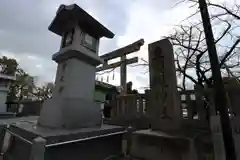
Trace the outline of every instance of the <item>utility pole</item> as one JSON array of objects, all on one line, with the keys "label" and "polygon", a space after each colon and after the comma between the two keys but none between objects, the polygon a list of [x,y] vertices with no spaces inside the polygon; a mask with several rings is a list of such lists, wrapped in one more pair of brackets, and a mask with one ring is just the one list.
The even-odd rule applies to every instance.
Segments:
[{"label": "utility pole", "polygon": [[203,25],[205,33],[206,41],[208,48],[208,52],[210,60],[213,81],[214,83],[215,105],[219,111],[220,115],[220,119],[222,130],[224,144],[226,156],[226,160],[236,160],[235,147],[232,134],[232,130],[230,121],[228,113],[227,102],[225,91],[221,74],[219,61],[218,59],[216,47],[211,24],[207,5],[205,0],[199,0],[199,5],[203,23]]}]

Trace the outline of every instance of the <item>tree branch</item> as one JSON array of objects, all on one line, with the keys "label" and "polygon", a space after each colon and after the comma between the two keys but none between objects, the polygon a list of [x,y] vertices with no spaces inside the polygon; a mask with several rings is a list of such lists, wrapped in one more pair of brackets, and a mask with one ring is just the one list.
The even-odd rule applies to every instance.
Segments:
[{"label": "tree branch", "polygon": [[225,62],[228,57],[229,56],[230,56],[233,51],[240,42],[240,37],[233,45],[230,49],[224,56],[220,63],[220,66],[222,66]]},{"label": "tree branch", "polygon": [[177,61],[177,66],[178,66],[177,70],[183,74],[186,74],[184,75],[194,83],[197,84],[199,83],[192,77],[183,71],[181,68],[178,58],[177,57],[176,63]]},{"label": "tree branch", "polygon": [[216,7],[222,9],[228,14],[239,20],[240,18],[240,16],[239,16],[231,11],[226,7],[222,6],[218,4],[208,3],[208,6],[211,6]]}]

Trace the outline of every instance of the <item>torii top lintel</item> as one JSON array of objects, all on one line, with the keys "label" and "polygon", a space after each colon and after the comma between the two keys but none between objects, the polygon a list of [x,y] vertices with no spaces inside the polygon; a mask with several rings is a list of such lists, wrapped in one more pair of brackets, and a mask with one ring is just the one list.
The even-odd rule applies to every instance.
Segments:
[{"label": "torii top lintel", "polygon": [[76,4],[69,5],[65,5],[61,4],[59,8],[54,19],[50,25],[49,30],[61,36],[62,36],[64,32],[68,31],[77,25],[77,24],[86,32],[97,38],[105,37],[109,38],[113,38],[114,34],[90,15]]}]

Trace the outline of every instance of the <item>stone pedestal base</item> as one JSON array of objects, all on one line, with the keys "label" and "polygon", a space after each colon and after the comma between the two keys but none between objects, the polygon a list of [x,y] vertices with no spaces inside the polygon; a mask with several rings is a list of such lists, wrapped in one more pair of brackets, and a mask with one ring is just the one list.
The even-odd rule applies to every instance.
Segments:
[{"label": "stone pedestal base", "polygon": [[[56,129],[49,129],[37,126],[35,122],[20,122],[19,124],[13,125],[9,128],[10,133],[13,135],[12,142],[7,153],[5,154],[9,159],[14,160],[25,159],[29,159],[30,155],[34,157],[38,156],[40,157],[44,157],[44,160],[77,160],[81,159],[86,160],[102,160],[110,156],[114,155],[118,155],[122,153],[122,136],[125,132],[125,129],[121,127],[106,125],[96,128],[85,128],[72,130]],[[35,144],[41,140],[46,142],[40,144],[41,146]]]},{"label": "stone pedestal base", "polygon": [[[175,160],[184,159],[188,160],[186,157],[186,153],[188,152],[189,148],[189,140],[185,138],[183,138],[176,136],[172,136],[163,132],[157,131],[145,130],[141,130],[139,131],[133,132],[132,139],[131,156],[136,158],[137,159],[142,159],[157,160],[161,159],[166,160]],[[188,159],[191,160],[195,160],[193,159]]]},{"label": "stone pedestal base", "polygon": [[56,98],[49,99],[44,102],[38,122],[38,124],[45,127],[54,128],[59,128],[74,129],[78,128],[91,127],[100,126],[102,122],[101,110],[100,105],[92,101],[84,100],[86,99],[74,98],[65,98],[65,99],[58,97],[54,97]]}]

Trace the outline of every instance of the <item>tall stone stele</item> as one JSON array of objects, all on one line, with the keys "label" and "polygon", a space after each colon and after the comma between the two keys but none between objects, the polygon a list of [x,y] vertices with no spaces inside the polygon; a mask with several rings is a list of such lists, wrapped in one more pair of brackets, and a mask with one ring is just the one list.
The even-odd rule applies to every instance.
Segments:
[{"label": "tall stone stele", "polygon": [[175,130],[179,129],[180,123],[180,109],[179,96],[177,90],[177,82],[175,65],[173,49],[172,45],[168,39],[162,39],[164,40],[157,41],[153,43],[149,44],[149,68],[150,74],[149,72],[150,80],[150,99],[149,103],[150,103],[149,113],[152,119],[152,129],[171,130]]},{"label": "tall stone stele", "polygon": [[96,67],[104,61],[98,56],[99,44],[99,39],[102,37],[113,38],[114,34],[102,25],[87,13],[75,4],[71,5],[61,5],[58,10],[55,18],[49,27],[49,30],[62,37],[62,40],[60,50],[51,57],[58,64],[55,83],[55,87],[53,91],[53,97],[45,101],[38,121],[38,125],[53,128],[63,128],[70,129],[88,127],[96,127],[101,125],[101,116],[100,107],[94,101],[95,79]]}]

